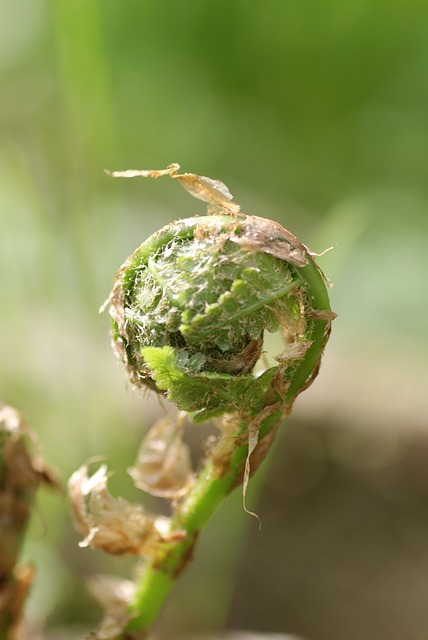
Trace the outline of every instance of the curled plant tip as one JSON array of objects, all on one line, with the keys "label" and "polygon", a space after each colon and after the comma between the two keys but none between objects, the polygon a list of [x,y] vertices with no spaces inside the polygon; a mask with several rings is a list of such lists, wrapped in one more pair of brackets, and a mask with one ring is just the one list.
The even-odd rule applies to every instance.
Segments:
[{"label": "curled plant tip", "polygon": [[[245,215],[230,209],[232,195],[223,183],[190,173],[179,174],[179,164],[173,164],[164,170],[118,171],[109,173],[115,177],[135,177],[157,178],[165,175],[178,180],[196,197],[208,203],[208,216],[178,220],[157,231],[131,255],[117,272],[113,288],[103,308],[109,310],[113,326],[112,335],[115,352],[122,361],[133,385],[148,387],[164,395],[198,422],[230,413],[252,418],[265,406],[273,391],[272,384],[283,391],[284,410],[288,411],[297,394],[312,382],[318,370],[322,351],[328,338],[332,317],[323,274],[314,260],[312,252],[291,233],[276,222],[256,216]],[[265,332],[281,332],[287,347],[277,358],[278,366],[266,369],[261,376],[254,377],[253,370],[263,351]]]},{"label": "curled plant tip", "polygon": [[138,453],[135,466],[128,471],[138,488],[154,496],[165,498],[174,499],[181,497],[187,493],[192,483],[192,471],[189,447],[182,441],[182,428],[175,419],[165,418],[156,422],[151,428],[145,437]]},{"label": "curled plant tip", "polygon": [[[327,281],[308,248],[277,222],[243,214],[224,184],[193,174],[180,174],[176,163],[165,170],[113,172],[114,177],[170,177],[179,181],[190,193],[208,204],[208,215],[176,220],[152,235],[127,259],[117,273],[112,290],[103,308],[108,309],[112,322],[112,342],[116,354],[122,361],[132,383],[138,387],[147,387],[166,397],[196,423],[215,418],[221,423],[220,435],[188,491],[176,500],[167,532],[158,538],[149,555],[129,609],[133,614],[120,639],[137,630],[143,634],[153,625],[173,584],[191,558],[198,536],[215,510],[233,489],[243,484],[244,509],[249,479],[264,458],[271,445],[282,418],[290,412],[296,398],[316,377],[333,318],[326,286]],[[165,479],[174,486],[173,495],[186,476],[186,453],[176,448],[175,432],[168,423],[159,423],[148,435],[132,474],[138,486],[158,495],[165,490]],[[282,353],[266,359],[264,341],[266,334],[276,332],[284,339]],[[170,457],[178,467],[180,482],[171,472]]]},{"label": "curled plant tip", "polygon": [[123,580],[110,576],[98,576],[89,581],[88,585],[91,593],[102,607],[105,613],[104,618],[98,630],[89,637],[95,640],[114,640],[120,636],[130,619],[129,607],[135,592],[135,584],[131,581]]},{"label": "curled plant tip", "polygon": [[72,475],[69,481],[69,491],[75,528],[86,537],[79,546],[100,549],[108,553],[115,555],[133,554],[142,555],[148,554],[154,545],[161,537],[161,528],[165,526],[164,518],[157,518],[153,515],[148,513],[140,506],[129,503],[122,498],[115,498],[109,494],[107,487],[108,474],[106,466],[102,465],[92,476],[88,476],[88,467],[84,465]]},{"label": "curled plant tip", "polygon": [[18,639],[24,604],[34,576],[34,568],[27,566],[16,566],[37,489],[41,483],[56,485],[54,475],[45,465],[40,455],[36,450],[38,442],[19,412],[11,406],[0,403],[0,636],[12,640]]},{"label": "curled plant tip", "polygon": [[264,377],[255,379],[251,372],[262,353],[264,333],[280,331],[287,336],[287,342],[304,343],[312,342],[312,333],[316,323],[314,314],[321,310],[316,308],[305,275],[318,279],[320,273],[311,257],[285,230],[281,233],[276,222],[269,237],[269,220],[262,223],[250,216],[236,217],[215,215],[181,220],[166,226],[142,244],[124,264],[117,274],[113,289],[106,304],[113,322],[113,343],[116,354],[123,361],[131,381],[138,386],[146,386],[164,394],[182,410],[191,413],[194,420],[200,421],[250,407],[261,400],[277,371],[266,372]]},{"label": "curled plant tip", "polygon": [[[156,178],[166,174],[181,181],[191,193],[218,207],[213,215],[180,220],[173,222],[154,234],[133,253],[118,271],[112,291],[106,303],[113,323],[113,345],[116,353],[123,362],[131,381],[137,386],[145,386],[165,395],[196,422],[231,414],[255,425],[267,407],[282,405],[282,413],[288,413],[297,394],[311,384],[318,372],[321,355],[330,332],[331,312],[323,274],[315,262],[311,251],[290,232],[276,222],[256,216],[232,215],[221,206],[232,198],[226,186],[193,174],[179,174],[176,164],[163,171],[113,172],[115,176],[140,176]],[[276,366],[267,367],[261,375],[253,376],[253,370],[263,353],[264,336],[268,332],[278,332],[284,337],[285,349],[275,357]],[[140,462],[141,472],[133,472],[142,489],[159,491],[149,476],[154,452],[147,449],[152,446],[150,437],[143,447]],[[244,476],[244,502],[250,472],[250,458],[258,443],[258,428],[247,433],[249,448]],[[168,437],[163,432],[163,450],[155,462],[164,469]],[[159,448],[159,438],[155,435],[153,442]]]}]

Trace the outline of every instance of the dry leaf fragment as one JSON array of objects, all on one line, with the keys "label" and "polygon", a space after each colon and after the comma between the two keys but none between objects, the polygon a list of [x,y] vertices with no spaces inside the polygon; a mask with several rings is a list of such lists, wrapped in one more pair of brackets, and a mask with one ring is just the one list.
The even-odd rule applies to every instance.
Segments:
[{"label": "dry leaf fragment", "polygon": [[256,459],[252,461],[251,456],[256,453],[257,447],[259,444],[259,433],[262,422],[273,413],[283,408],[282,403],[278,403],[266,406],[255,419],[251,421],[248,427],[248,451],[245,463],[242,484],[243,507],[246,512],[259,520],[259,529],[261,529],[261,521],[258,515],[254,512],[249,510],[246,505],[246,497],[249,481],[251,476],[255,471],[266,454],[265,448],[261,447],[260,451],[261,455]]},{"label": "dry leaf fragment", "polygon": [[240,209],[240,205],[232,202],[233,197],[226,185],[221,181],[191,173],[187,173],[179,174],[180,165],[177,163],[172,163],[164,170],[135,170],[113,171],[105,170],[108,176],[124,178],[142,177],[156,179],[163,176],[168,176],[179,181],[182,185],[192,196],[205,202],[208,204],[208,213],[221,213],[233,215],[239,215]]},{"label": "dry leaf fragment", "polygon": [[113,640],[120,636],[130,619],[129,606],[133,598],[135,591],[135,585],[132,581],[124,580],[111,576],[102,575],[92,578],[89,582],[89,587],[90,591],[102,607],[104,611],[104,618],[97,631],[89,636],[94,640]]},{"label": "dry leaf fragment", "polygon": [[243,248],[254,251],[261,251],[269,254],[298,266],[305,266],[308,262],[306,255],[310,250],[302,243],[289,231],[283,227],[277,222],[256,216],[247,216],[244,231],[241,235],[232,234],[230,240],[239,245]]},{"label": "dry leaf fragment", "polygon": [[182,441],[182,429],[175,419],[166,418],[157,421],[146,435],[139,450],[135,466],[128,471],[138,488],[154,496],[173,499],[181,497],[187,492],[192,483],[192,471],[189,447]]},{"label": "dry leaf fragment", "polygon": [[102,465],[92,476],[88,476],[88,466],[84,465],[73,474],[69,481],[69,492],[71,500],[72,512],[76,529],[86,537],[79,545],[103,550],[114,555],[134,554],[143,555],[148,554],[153,545],[162,538],[158,527],[164,525],[163,518],[157,518],[153,515],[146,512],[142,506],[132,504],[121,498],[115,498],[109,494],[107,487],[108,474],[106,465]]}]

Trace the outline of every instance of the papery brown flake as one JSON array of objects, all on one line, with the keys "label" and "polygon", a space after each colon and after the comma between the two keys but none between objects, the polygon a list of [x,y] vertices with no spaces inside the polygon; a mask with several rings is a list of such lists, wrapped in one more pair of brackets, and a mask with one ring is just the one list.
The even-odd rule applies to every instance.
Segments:
[{"label": "papery brown flake", "polygon": [[88,476],[88,466],[84,465],[72,475],[69,481],[69,492],[71,500],[73,518],[77,530],[86,537],[79,545],[99,549],[114,555],[134,554],[141,555],[147,554],[155,543],[159,541],[161,535],[158,529],[158,519],[144,510],[141,506],[132,504],[121,498],[115,498],[109,494],[107,487],[108,474],[106,466],[102,465],[92,476]]},{"label": "papery brown flake", "polygon": [[140,448],[135,465],[129,472],[137,487],[151,495],[165,498],[176,499],[183,496],[189,489],[192,483],[192,471],[189,447],[182,441],[182,429],[175,419],[166,418],[157,421],[151,428],[144,439]]},{"label": "papery brown flake", "polygon": [[240,210],[240,206],[232,201],[233,197],[226,185],[220,181],[192,173],[187,173],[179,174],[180,165],[177,163],[173,163],[164,170],[136,170],[114,171],[105,170],[106,173],[112,177],[127,178],[142,177],[156,179],[163,176],[168,176],[179,181],[186,190],[194,197],[207,203],[209,213],[222,213],[235,215],[239,215]]},{"label": "papery brown flake", "polygon": [[308,248],[304,245],[290,232],[283,227],[277,222],[256,216],[246,216],[245,221],[240,227],[241,234],[231,234],[229,239],[244,249],[252,251],[268,253],[280,259],[300,267],[305,266],[308,262],[308,257],[309,252]]},{"label": "papery brown flake", "polygon": [[276,429],[271,430],[268,440],[269,442],[269,447],[261,446],[258,437],[262,422],[274,413],[285,408],[282,403],[274,403],[276,404],[266,406],[250,423],[248,427],[248,451],[245,463],[242,481],[242,486],[243,506],[245,511],[259,520],[259,525],[261,529],[261,522],[259,516],[254,512],[247,509],[246,502],[246,496],[249,482],[251,475],[255,472],[265,456],[271,445]]},{"label": "papery brown flake", "polygon": [[88,585],[90,591],[102,607],[104,611],[104,618],[97,631],[91,634],[90,638],[94,640],[114,640],[119,637],[124,638],[122,634],[131,617],[129,610],[129,604],[131,603],[135,590],[135,584],[130,581],[121,579],[111,576],[100,576],[90,579]]}]

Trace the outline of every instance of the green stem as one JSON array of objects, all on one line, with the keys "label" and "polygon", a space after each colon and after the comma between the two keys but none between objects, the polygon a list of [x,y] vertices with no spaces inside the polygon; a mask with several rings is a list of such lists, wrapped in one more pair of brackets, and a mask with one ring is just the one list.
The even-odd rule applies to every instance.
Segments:
[{"label": "green stem", "polygon": [[330,304],[325,284],[321,274],[315,263],[309,258],[309,263],[303,268],[295,267],[296,273],[304,286],[307,299],[314,310],[328,312],[324,315],[314,315],[308,337],[310,345],[292,374],[285,397],[280,398],[277,392],[273,392],[262,411],[258,415],[241,418],[232,433],[221,439],[199,475],[197,481],[185,500],[180,504],[172,520],[171,533],[168,539],[159,542],[138,582],[134,598],[129,608],[131,619],[120,638],[125,639],[146,637],[148,629],[154,624],[175,581],[190,559],[198,535],[218,507],[233,489],[241,483],[248,454],[248,430],[250,422],[259,418],[259,441],[262,451],[268,436],[273,436],[283,416],[289,412],[296,397],[308,384],[317,371],[324,346],[328,336]]},{"label": "green stem", "polygon": [[[174,585],[176,579],[186,565],[191,556],[193,548],[199,534],[215,511],[239,481],[242,475],[248,452],[248,445],[245,438],[249,423],[245,420],[240,422],[232,435],[221,440],[206,465],[201,472],[195,485],[187,498],[180,506],[173,520],[171,530],[171,540],[176,533],[178,539],[183,532],[184,537],[175,541],[166,540],[160,543],[150,562],[140,579],[130,611],[133,616],[126,631],[135,630],[143,631],[150,627],[156,620],[167,596]],[[275,429],[282,417],[282,411],[277,410],[262,422],[262,428],[266,435]],[[219,471],[218,465],[214,463],[213,459],[227,460],[227,464]],[[235,442],[244,440],[245,444],[236,447]]]}]

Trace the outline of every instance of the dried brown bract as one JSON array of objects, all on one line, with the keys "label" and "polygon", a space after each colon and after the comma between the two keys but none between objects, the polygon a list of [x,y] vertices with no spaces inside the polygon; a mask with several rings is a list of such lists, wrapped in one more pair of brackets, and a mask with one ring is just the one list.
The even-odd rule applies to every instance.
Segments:
[{"label": "dried brown bract", "polygon": [[167,418],[157,421],[149,431],[142,442],[135,465],[129,472],[136,486],[149,494],[163,498],[176,499],[186,494],[192,484],[192,472],[189,447],[182,441],[182,426],[175,420]]},{"label": "dried brown bract", "polygon": [[76,529],[86,537],[79,545],[103,550],[114,555],[122,555],[126,554],[145,555],[161,537],[160,528],[165,525],[165,519],[156,517],[146,512],[143,507],[131,504],[122,498],[115,498],[108,492],[107,485],[108,476],[106,466],[102,465],[92,476],[88,475],[88,465],[84,465],[73,474],[69,481],[69,491],[74,521]]}]

